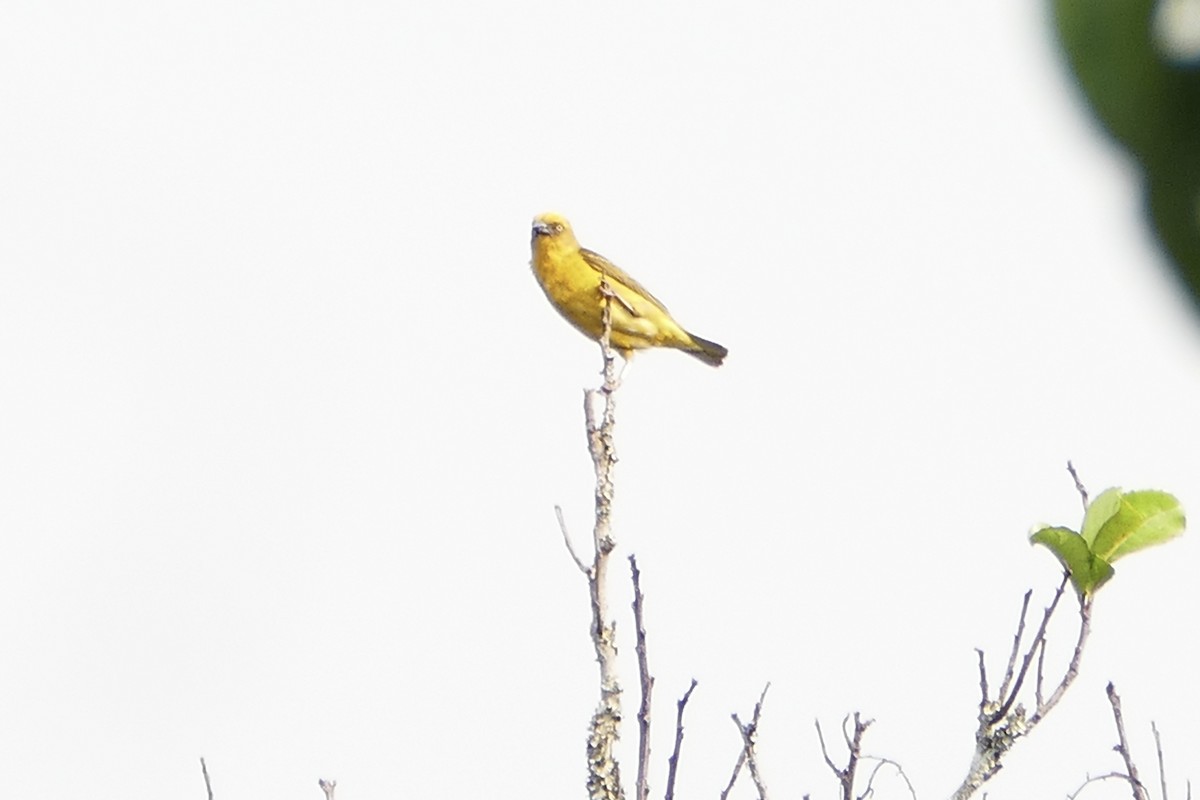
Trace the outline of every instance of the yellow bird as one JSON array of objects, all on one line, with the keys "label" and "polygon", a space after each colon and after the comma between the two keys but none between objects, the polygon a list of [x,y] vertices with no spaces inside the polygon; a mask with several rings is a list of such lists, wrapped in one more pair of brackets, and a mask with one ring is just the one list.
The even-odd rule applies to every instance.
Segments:
[{"label": "yellow bird", "polygon": [[633,350],[654,347],[667,347],[682,350],[713,366],[720,366],[728,351],[725,347],[689,333],[674,320],[663,304],[622,270],[599,254],[580,247],[568,221],[560,214],[546,213],[534,218],[531,241],[533,272],[550,302],[563,317],[586,336],[598,342],[603,332],[603,308],[605,301],[601,288],[602,282],[606,283],[614,296],[611,300],[611,343],[628,361]]}]

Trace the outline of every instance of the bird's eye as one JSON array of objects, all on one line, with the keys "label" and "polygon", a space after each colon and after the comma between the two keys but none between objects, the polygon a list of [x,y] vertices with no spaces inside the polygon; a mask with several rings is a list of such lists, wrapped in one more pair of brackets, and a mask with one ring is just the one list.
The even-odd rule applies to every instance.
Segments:
[{"label": "bird's eye", "polygon": [[553,226],[554,231],[557,233],[561,233],[564,229],[564,225],[561,223],[555,223]]}]

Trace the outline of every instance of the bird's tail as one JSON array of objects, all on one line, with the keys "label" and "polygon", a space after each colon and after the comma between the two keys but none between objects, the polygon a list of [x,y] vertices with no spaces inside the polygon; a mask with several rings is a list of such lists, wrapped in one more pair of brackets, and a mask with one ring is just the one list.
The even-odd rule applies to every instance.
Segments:
[{"label": "bird's tail", "polygon": [[688,334],[694,346],[684,350],[705,363],[715,367],[721,365],[728,352],[727,348],[716,343],[691,334]]}]

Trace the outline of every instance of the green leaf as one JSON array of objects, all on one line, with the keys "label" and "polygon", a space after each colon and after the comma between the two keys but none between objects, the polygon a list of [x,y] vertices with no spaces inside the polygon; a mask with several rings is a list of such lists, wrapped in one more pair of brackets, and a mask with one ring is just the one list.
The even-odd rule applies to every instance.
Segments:
[{"label": "green leaf", "polygon": [[1184,512],[1178,500],[1168,493],[1157,491],[1134,491],[1120,495],[1120,504],[1116,513],[1110,516],[1097,533],[1090,547],[1098,557],[1110,562],[1129,554],[1169,540],[1181,534],[1185,526]]},{"label": "green leaf", "polygon": [[1121,488],[1109,488],[1093,499],[1088,505],[1085,513],[1081,531],[1081,535],[1090,548],[1093,548],[1094,542],[1099,531],[1120,509],[1122,492]]},{"label": "green leaf", "polygon": [[1094,554],[1080,534],[1070,529],[1062,527],[1045,527],[1031,535],[1031,543],[1041,544],[1050,549],[1067,570],[1078,593],[1082,596],[1092,594],[1113,576],[1114,571],[1111,565]]}]

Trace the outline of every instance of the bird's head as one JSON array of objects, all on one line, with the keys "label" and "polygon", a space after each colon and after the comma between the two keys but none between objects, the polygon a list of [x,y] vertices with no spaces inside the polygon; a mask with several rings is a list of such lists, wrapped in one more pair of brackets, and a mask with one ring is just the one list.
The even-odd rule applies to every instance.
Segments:
[{"label": "bird's head", "polygon": [[562,215],[552,212],[548,212],[533,218],[531,241],[536,247],[541,239],[543,244],[553,243],[558,246],[577,246],[573,232],[569,223]]}]

